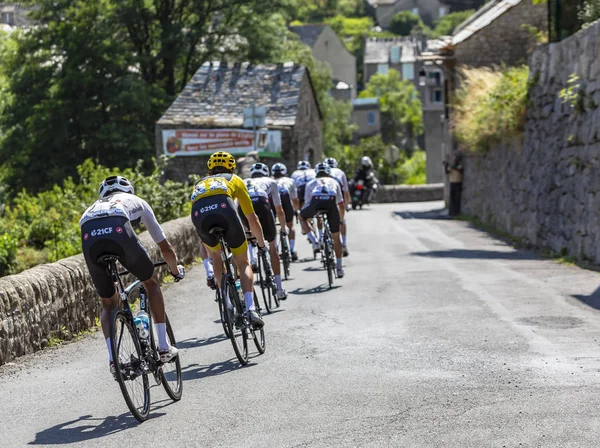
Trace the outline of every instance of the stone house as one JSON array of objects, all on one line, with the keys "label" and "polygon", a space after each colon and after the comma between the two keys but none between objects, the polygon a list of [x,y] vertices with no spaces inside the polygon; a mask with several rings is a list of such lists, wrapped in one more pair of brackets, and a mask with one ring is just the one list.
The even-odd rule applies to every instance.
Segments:
[{"label": "stone house", "polygon": [[[293,63],[252,65],[248,63],[229,64],[216,62],[207,62],[202,65],[178,97],[156,124],[156,153],[160,156],[164,154],[172,156],[165,170],[165,178],[185,181],[189,175],[206,173],[206,160],[214,151],[227,150],[238,157],[257,148],[262,160],[269,165],[279,160],[293,167],[300,160],[308,160],[312,163],[322,159],[322,148],[321,113],[308,69]],[[248,113],[251,122],[248,130]]]},{"label": "stone house", "polygon": [[486,4],[474,15],[457,27],[448,48],[453,52],[457,66],[484,67],[504,65],[511,66],[527,62],[528,56],[535,46],[536,42],[527,26],[540,30],[548,30],[548,12],[546,4],[534,5],[531,0],[493,0]]},{"label": "stone house", "polygon": [[367,10],[370,11],[378,25],[384,29],[389,27],[393,17],[399,12],[404,11],[410,11],[419,16],[427,26],[433,27],[436,21],[442,17],[452,12],[470,9],[475,9],[483,3],[483,0],[367,0]]},{"label": "stone house", "polygon": [[331,68],[334,85],[333,84],[331,93],[337,99],[351,100],[356,97],[357,89],[357,74],[356,59],[354,55],[348,51],[345,45],[334,31],[329,25],[321,24],[309,24],[311,25],[291,26],[290,30],[299,36],[300,40],[306,45],[311,48],[312,54],[316,60],[328,63]]},{"label": "stone house", "polygon": [[380,105],[379,98],[357,98],[352,101],[352,123],[357,124],[357,129],[354,131],[353,138],[355,142],[362,138],[381,134],[381,124]]},{"label": "stone house", "polygon": [[11,27],[27,27],[31,25],[31,20],[26,16],[33,8],[29,6],[25,6],[20,4],[10,3],[0,3],[0,24],[2,24]]}]

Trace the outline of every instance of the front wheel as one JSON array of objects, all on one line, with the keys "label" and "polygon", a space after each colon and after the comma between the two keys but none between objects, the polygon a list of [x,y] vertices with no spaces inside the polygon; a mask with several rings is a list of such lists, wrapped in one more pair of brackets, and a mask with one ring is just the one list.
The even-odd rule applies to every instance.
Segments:
[{"label": "front wheel", "polygon": [[[176,358],[167,363],[160,365],[160,373],[163,386],[168,396],[175,401],[180,401],[182,394],[182,372],[179,354]],[[166,321],[167,338],[169,345],[176,347],[176,340],[168,317],[165,313]]]},{"label": "front wheel", "polygon": [[150,407],[150,390],[147,364],[144,358],[138,334],[129,315],[124,310],[118,310],[113,315],[110,326],[111,342],[111,351],[116,371],[116,379],[119,385],[126,403],[133,416],[141,423],[148,418]]}]

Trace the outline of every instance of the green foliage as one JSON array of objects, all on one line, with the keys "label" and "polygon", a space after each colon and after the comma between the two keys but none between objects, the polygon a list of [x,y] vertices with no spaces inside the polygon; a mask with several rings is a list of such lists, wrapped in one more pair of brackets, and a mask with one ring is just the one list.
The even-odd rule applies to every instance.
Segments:
[{"label": "green foliage", "polygon": [[434,30],[433,31],[433,35],[438,36],[447,36],[452,35],[456,27],[474,14],[476,10],[466,10],[464,11],[453,12],[442,17],[436,21]]},{"label": "green foliage", "polygon": [[137,195],[143,198],[152,206],[158,220],[162,222],[186,215],[191,211],[188,198],[189,190],[187,185],[168,181],[162,185],[160,181],[164,160],[154,166],[149,176],[143,173],[140,162],[134,169],[116,170],[97,165],[89,159],[77,168],[78,174],[77,183],[70,176],[60,185],[55,185],[52,189],[33,195],[22,190],[7,207],[0,221],[0,228],[3,232],[0,241],[0,274],[13,273],[43,262],[53,261],[79,253],[81,249],[81,236],[78,222],[84,210],[98,198],[98,185],[107,176],[118,173],[127,177],[133,182]]},{"label": "green foliage", "polygon": [[397,170],[398,176],[402,183],[411,185],[424,184],[426,183],[426,153],[423,151],[416,151],[413,156],[402,163]]},{"label": "green foliage", "polygon": [[497,72],[485,69],[473,69],[465,71],[463,85],[456,96],[453,130],[457,139],[469,149],[473,150],[486,151],[493,144],[501,141],[507,137],[521,135],[523,131],[529,89],[530,85],[528,81],[529,69],[525,65],[520,67],[506,68]]},{"label": "green foliage", "polygon": [[395,70],[389,70],[388,75],[378,74],[372,76],[364,91],[359,94],[360,98],[379,97],[381,106],[382,118],[387,125],[382,129],[384,140],[403,144],[406,149],[412,149],[414,139],[423,133],[423,127],[422,104],[417,90],[412,82],[408,80],[402,80],[400,73]]},{"label": "green foliage", "polygon": [[297,21],[315,23],[322,22],[326,19],[338,15],[349,17],[363,16],[364,12],[364,5],[363,0],[296,0],[292,2],[290,10],[292,19]]},{"label": "green foliage", "polygon": [[582,23],[584,27],[599,19],[600,19],[600,0],[586,0],[578,13],[578,18]]},{"label": "green foliage", "polygon": [[401,11],[393,16],[389,26],[389,31],[399,36],[408,36],[412,34],[419,33],[430,34],[431,30],[425,25],[420,16],[415,14],[410,11]]}]

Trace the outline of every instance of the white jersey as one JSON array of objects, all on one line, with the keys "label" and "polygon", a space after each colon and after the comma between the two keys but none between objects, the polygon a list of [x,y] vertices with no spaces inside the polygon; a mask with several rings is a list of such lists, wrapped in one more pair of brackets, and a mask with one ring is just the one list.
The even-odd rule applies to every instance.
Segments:
[{"label": "white jersey", "polygon": [[292,173],[291,177],[295,182],[297,187],[301,187],[306,185],[312,180],[316,178],[316,172],[312,169],[305,170],[297,170]]},{"label": "white jersey", "polygon": [[274,179],[267,177],[257,177],[244,180],[251,198],[260,197],[268,198],[270,196],[272,201],[275,206],[281,206],[281,202],[278,185]]},{"label": "white jersey", "polygon": [[165,235],[163,229],[157,221],[153,211],[146,201],[132,194],[126,193],[117,193],[104,198],[99,199],[84,212],[79,222],[80,227],[85,223],[91,220],[108,217],[119,216],[127,218],[134,226],[141,222],[146,227],[153,240],[157,243],[161,242],[165,240]]},{"label": "white jersey", "polygon": [[305,196],[304,200],[305,204],[309,203],[313,197],[320,199],[328,199],[331,197],[335,197],[338,204],[343,202],[343,197],[340,185],[336,180],[331,177],[319,177],[321,178],[316,178],[308,183],[305,190]]},{"label": "white jersey", "polygon": [[298,192],[296,184],[294,180],[288,177],[279,177],[281,178],[275,179],[279,187],[280,194],[287,193],[291,199],[298,199]]},{"label": "white jersey", "polygon": [[349,189],[347,177],[345,173],[345,172],[338,168],[331,168],[331,177],[338,181],[340,184],[343,193],[344,192],[349,192]]}]

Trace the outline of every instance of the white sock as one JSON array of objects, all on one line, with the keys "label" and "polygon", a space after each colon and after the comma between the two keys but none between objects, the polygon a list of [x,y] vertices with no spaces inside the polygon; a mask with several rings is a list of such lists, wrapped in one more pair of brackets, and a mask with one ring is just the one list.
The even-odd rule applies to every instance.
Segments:
[{"label": "white sock", "polygon": [[228,291],[225,296],[225,305],[228,310],[231,310],[233,307],[231,300],[229,296],[229,295]]},{"label": "white sock", "polygon": [[213,266],[210,259],[208,258],[206,259],[204,259],[203,262],[205,269],[207,277],[214,277],[214,271]]},{"label": "white sock", "polygon": [[308,238],[313,245],[317,244],[317,240],[315,235],[313,231],[311,230],[307,235]]},{"label": "white sock", "polygon": [[293,252],[295,248],[295,240],[291,239],[289,241],[290,245],[290,249],[292,253]]},{"label": "white sock", "polygon": [[342,258],[337,258],[336,263],[337,269],[342,269]]},{"label": "white sock", "polygon": [[250,244],[248,247],[248,250],[250,262],[252,264],[257,264],[256,253],[256,248],[254,245]]},{"label": "white sock", "polygon": [[156,323],[155,328],[157,332],[158,340],[158,346],[159,350],[165,350],[169,348],[169,345],[167,340],[166,327],[166,323]]},{"label": "white sock", "polygon": [[342,235],[342,239],[343,247],[346,247],[347,243],[347,237],[346,235]]},{"label": "white sock", "polygon": [[244,298],[246,306],[247,311],[255,310],[254,300],[254,296],[253,292],[244,292]]},{"label": "white sock", "polygon": [[111,339],[110,337],[106,339],[106,343],[108,350],[109,358],[109,362],[112,362],[113,360],[112,356],[111,343]]},{"label": "white sock", "polygon": [[274,275],[274,279],[277,287],[277,291],[280,292],[283,290],[282,284],[281,275]]},{"label": "white sock", "polygon": [[322,240],[323,238],[323,229],[319,228],[318,231],[319,236],[319,240]]}]

